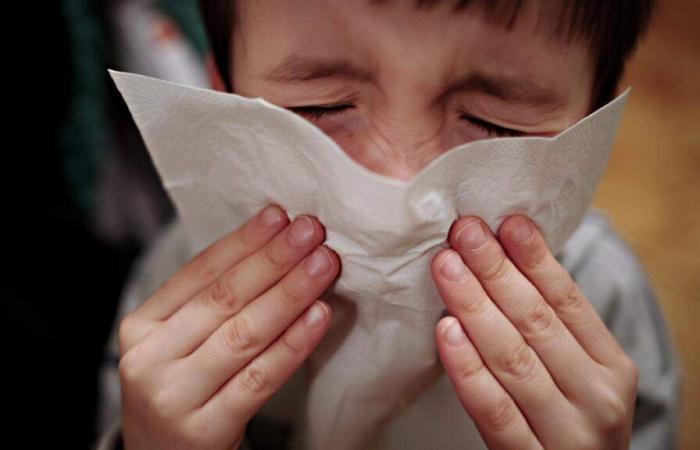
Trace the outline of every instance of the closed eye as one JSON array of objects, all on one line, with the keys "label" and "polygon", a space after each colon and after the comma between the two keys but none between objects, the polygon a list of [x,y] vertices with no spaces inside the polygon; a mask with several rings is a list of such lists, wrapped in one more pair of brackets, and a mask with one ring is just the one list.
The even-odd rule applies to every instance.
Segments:
[{"label": "closed eye", "polygon": [[488,133],[489,136],[506,137],[512,137],[523,136],[525,133],[521,131],[503,127],[473,116],[464,114],[460,118],[467,121],[473,125]]},{"label": "closed eye", "polygon": [[[342,104],[320,105],[314,105],[294,107],[288,107],[289,110],[302,116],[318,120],[328,117],[342,114],[355,107],[349,103],[340,103]],[[466,114],[462,114],[461,119],[466,121],[485,132],[490,136],[503,137],[511,137],[524,136],[524,132],[500,126],[471,115]]]},{"label": "closed eye", "polygon": [[325,105],[317,105],[294,107],[287,108],[291,111],[306,117],[309,117],[318,120],[325,117],[341,114],[354,107],[352,104],[344,103],[345,104]]}]

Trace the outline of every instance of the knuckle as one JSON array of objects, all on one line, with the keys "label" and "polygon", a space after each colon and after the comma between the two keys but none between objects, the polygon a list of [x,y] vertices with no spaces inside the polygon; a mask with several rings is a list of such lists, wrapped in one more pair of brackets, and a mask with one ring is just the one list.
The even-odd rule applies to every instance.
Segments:
[{"label": "knuckle", "polygon": [[489,430],[497,432],[506,430],[512,426],[517,416],[517,409],[511,400],[507,397],[501,396],[494,403],[485,413],[484,416],[485,425]]},{"label": "knuckle", "polygon": [[129,344],[133,338],[132,337],[134,334],[138,319],[133,312],[125,314],[119,325],[118,332],[118,340],[120,349],[125,349]]},{"label": "knuckle", "polygon": [[531,307],[515,324],[518,329],[527,337],[544,336],[550,336],[554,334],[555,328],[555,315],[551,308],[544,302],[538,301],[535,306]]},{"label": "knuckle", "polygon": [[[189,271],[196,277],[199,279],[205,279],[211,275],[214,270],[210,262],[210,261],[214,259],[215,247],[215,243],[198,252],[192,259],[190,259],[185,269]],[[169,278],[165,283],[173,283],[173,278]]]},{"label": "knuckle", "polygon": [[639,384],[639,370],[632,360],[628,358],[630,362],[629,363],[629,374],[631,381],[632,391],[633,395],[636,394],[637,389]]},{"label": "knuckle", "polygon": [[[217,412],[211,410],[213,409],[206,404],[199,407],[182,418],[178,426],[178,434],[177,439],[183,449],[189,449],[212,448],[208,445],[203,443],[210,443],[213,437],[220,433],[216,425],[217,421],[215,416]],[[234,425],[230,432],[235,432],[238,428]],[[235,446],[227,448],[232,449],[237,449],[240,447]]]},{"label": "knuckle", "polygon": [[531,271],[536,272],[540,272],[546,270],[549,254],[549,249],[545,246],[537,246],[537,248],[533,249],[525,261],[525,267]]},{"label": "knuckle", "polygon": [[637,366],[631,358],[624,353],[621,358],[621,366],[624,374],[628,377],[633,380],[635,385],[637,384],[639,375],[639,371]]},{"label": "knuckle", "polygon": [[233,238],[231,237],[236,236],[244,247],[253,248],[257,245],[259,245],[261,234],[262,236],[261,230],[258,224],[255,220],[249,220],[249,221],[236,230],[227,237]]},{"label": "knuckle", "polygon": [[267,264],[272,267],[274,271],[279,272],[285,272],[287,268],[288,263],[288,259],[285,251],[286,249],[281,245],[275,245],[279,243],[273,242],[263,247],[262,254]]},{"label": "knuckle", "polygon": [[479,375],[484,368],[483,362],[477,357],[473,357],[475,358],[470,358],[464,361],[458,366],[456,371],[456,375],[459,380],[467,381]]},{"label": "knuckle", "polygon": [[212,421],[210,417],[208,404],[206,404],[194,410],[189,416],[185,417],[180,427],[181,440],[187,444],[192,444],[184,448],[195,448],[203,442],[206,442],[208,437],[212,436],[216,431],[212,425]]},{"label": "knuckle", "polygon": [[224,327],[221,335],[225,346],[235,354],[242,353],[246,353],[258,347],[259,339],[255,334],[249,321],[242,314],[228,321]]},{"label": "knuckle", "polygon": [[166,389],[159,389],[149,397],[148,405],[151,413],[160,420],[168,420],[174,417],[176,413],[172,396],[170,391]]},{"label": "knuckle", "polygon": [[596,435],[587,427],[572,427],[568,434],[567,439],[571,444],[570,448],[585,450],[595,450],[601,448],[601,443]]},{"label": "knuckle", "polygon": [[239,383],[241,390],[245,393],[260,395],[266,394],[269,390],[271,386],[270,376],[258,361],[254,361],[246,367],[241,373],[240,371]]},{"label": "knuckle", "polygon": [[602,429],[606,433],[613,433],[618,432],[626,427],[629,414],[626,402],[618,395],[611,392],[602,397],[600,407],[599,423]]},{"label": "knuckle", "polygon": [[279,284],[280,294],[283,301],[291,305],[295,305],[300,303],[307,297],[304,295],[305,289],[300,288],[302,286],[294,285],[289,280],[285,280]]},{"label": "knuckle", "polygon": [[551,304],[559,313],[568,314],[576,314],[582,311],[584,307],[582,297],[579,293],[578,287],[573,280],[568,279],[565,286],[560,295],[558,295],[551,299]]},{"label": "knuckle", "polygon": [[[203,448],[202,443],[210,440],[212,435],[211,433],[197,432],[197,430],[191,430],[187,427],[180,425],[177,431],[177,441],[180,447],[185,449],[198,448]],[[236,449],[239,447],[230,447]]]},{"label": "knuckle", "polygon": [[623,382],[625,391],[628,392],[630,397],[634,397],[638,388],[639,378],[639,370],[634,361],[630,357],[623,353],[621,354],[619,366],[620,377]]},{"label": "knuckle", "polygon": [[144,369],[136,353],[132,352],[128,352],[120,358],[118,366],[118,371],[121,382],[124,385],[132,385],[138,382],[141,378]]},{"label": "knuckle", "polygon": [[508,275],[509,271],[509,267],[507,259],[501,252],[492,258],[492,262],[483,270],[480,277],[483,281],[487,282],[491,282],[505,279]]},{"label": "knuckle", "polygon": [[222,310],[226,312],[231,312],[236,310],[239,303],[238,295],[236,293],[232,281],[236,269],[232,268],[230,271],[216,279],[212,282],[207,290],[206,298],[210,301],[209,302],[217,311]]},{"label": "knuckle", "polygon": [[281,339],[282,344],[288,353],[296,360],[303,359],[306,353],[306,346],[297,342],[295,342],[289,334],[290,333],[285,333]]},{"label": "knuckle", "polygon": [[501,358],[500,365],[502,370],[509,376],[516,380],[523,380],[529,378],[535,371],[537,361],[535,357],[534,352],[530,347],[522,343],[516,347],[513,351],[506,351]]},{"label": "knuckle", "polygon": [[[187,267],[194,273],[199,273],[204,271],[207,266],[207,262],[210,257],[211,251],[209,246],[192,257],[187,264]],[[172,282],[170,277],[163,283],[164,285]]]},{"label": "knuckle", "polygon": [[485,295],[481,295],[477,294],[472,297],[465,300],[461,301],[460,308],[463,312],[469,315],[476,315],[483,312],[488,310],[487,307],[489,300]]}]

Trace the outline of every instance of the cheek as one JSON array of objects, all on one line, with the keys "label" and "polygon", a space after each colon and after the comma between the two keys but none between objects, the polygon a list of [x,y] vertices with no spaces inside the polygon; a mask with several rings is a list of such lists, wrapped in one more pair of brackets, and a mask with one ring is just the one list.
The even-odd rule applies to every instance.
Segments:
[{"label": "cheek", "polygon": [[446,131],[444,138],[444,152],[455,147],[474,141],[492,138],[489,133],[468,122],[459,120],[452,124],[449,130]]},{"label": "cheek", "polygon": [[362,165],[372,170],[376,170],[368,161],[366,157],[367,153],[364,151],[368,147],[365,140],[350,131],[351,132],[337,133],[332,136],[333,140],[337,143],[348,156]]},{"label": "cheek", "polygon": [[355,159],[359,155],[360,149],[366,146],[362,143],[366,140],[362,136],[362,132],[363,128],[358,119],[331,119],[329,120],[323,120],[316,122],[311,122],[316,126],[325,134],[334,140],[343,150],[347,154]]},{"label": "cheek", "polygon": [[376,147],[369,136],[365,127],[355,121],[348,123],[340,121],[315,124],[334,141],[348,155],[357,162],[371,170],[377,170],[376,164],[371,163],[372,153],[369,149],[374,149],[373,152],[377,153]]}]

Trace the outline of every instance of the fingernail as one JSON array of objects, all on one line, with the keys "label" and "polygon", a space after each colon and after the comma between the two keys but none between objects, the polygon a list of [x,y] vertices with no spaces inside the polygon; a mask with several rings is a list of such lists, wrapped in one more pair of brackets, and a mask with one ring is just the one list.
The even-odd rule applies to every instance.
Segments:
[{"label": "fingernail", "polygon": [[308,310],[305,316],[305,322],[307,326],[315,326],[323,322],[326,314],[325,309],[320,302],[316,301]]},{"label": "fingernail", "polygon": [[484,229],[479,220],[475,220],[470,222],[458,231],[456,239],[461,248],[472,251],[480,249],[486,241],[486,235]]},{"label": "fingernail", "polygon": [[462,261],[460,256],[454,251],[450,251],[450,254],[444,257],[444,261],[441,266],[440,271],[445,278],[452,281],[458,281],[462,280],[466,277],[467,273],[466,269]]},{"label": "fingernail", "polygon": [[527,219],[522,217],[518,217],[515,221],[516,222],[513,227],[511,231],[511,240],[515,243],[519,245],[523,245],[529,242],[533,234],[532,227]]},{"label": "fingernail", "polygon": [[261,220],[264,226],[272,228],[280,223],[283,219],[282,213],[278,207],[272,205],[265,208],[261,216]]},{"label": "fingernail", "polygon": [[444,336],[447,342],[452,346],[457,347],[463,345],[467,340],[466,336],[459,321],[455,318],[451,318],[449,324],[445,326],[444,332]]},{"label": "fingernail", "polygon": [[325,250],[324,251],[321,247],[317,247],[305,263],[307,273],[313,277],[319,277],[327,273],[330,269],[332,263],[330,257]]},{"label": "fingernail", "polygon": [[310,219],[304,215],[295,219],[291,227],[288,237],[292,245],[299,247],[303,247],[311,243],[313,240],[315,232],[314,227]]}]

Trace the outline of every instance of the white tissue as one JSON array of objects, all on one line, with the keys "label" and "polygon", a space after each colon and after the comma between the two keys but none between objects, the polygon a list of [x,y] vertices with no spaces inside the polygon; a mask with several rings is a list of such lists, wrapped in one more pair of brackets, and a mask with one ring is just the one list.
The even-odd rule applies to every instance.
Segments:
[{"label": "white tissue", "polygon": [[332,328],[310,360],[313,376],[308,388],[304,444],[313,450],[365,448],[377,439],[383,427],[427,389],[442,373],[434,343],[434,327],[444,308],[430,274],[430,259],[443,246],[452,222],[460,216],[478,215],[495,231],[506,216],[523,212],[537,223],[552,251],[556,253],[582,220],[604,168],[628,91],[554,138],[529,137],[492,139],[474,142],[451,149],[429,163],[407,182],[378,175],[355,162],[329,137],[307,121],[264,100],[179,85],[139,75],[110,71],[138,126],[157,169],[197,251],[237,227],[268,203],[279,203],[292,218],[299,214],[315,215],[326,228],[327,244],[340,255],[342,266],[341,276],[323,295],[335,312]]}]

